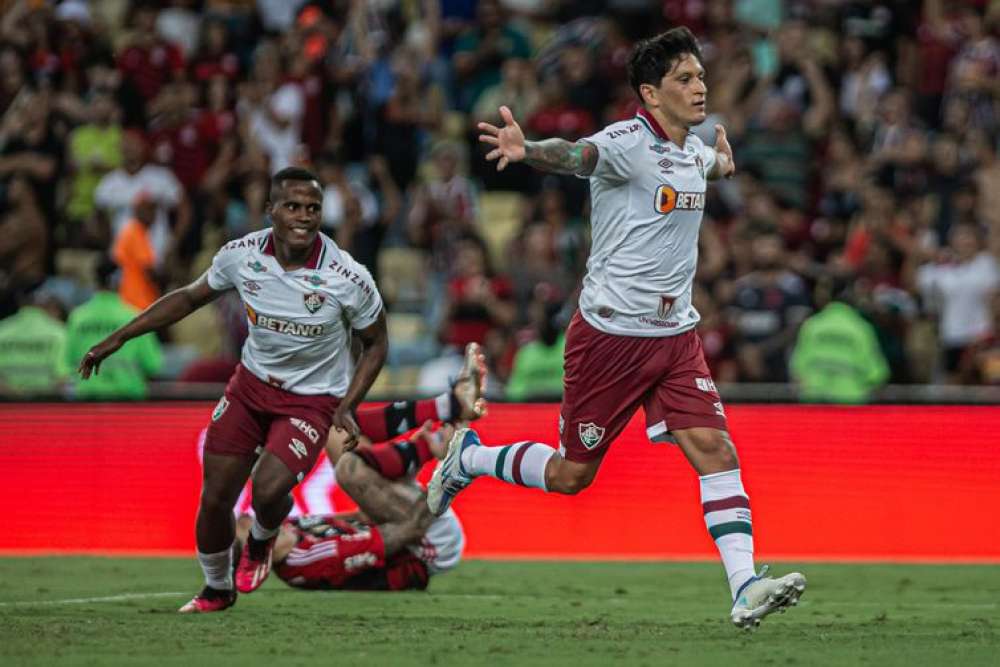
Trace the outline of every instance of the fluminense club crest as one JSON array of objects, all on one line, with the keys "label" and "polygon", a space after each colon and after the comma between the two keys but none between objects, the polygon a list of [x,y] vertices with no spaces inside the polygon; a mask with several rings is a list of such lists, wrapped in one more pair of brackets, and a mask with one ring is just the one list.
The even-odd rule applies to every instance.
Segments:
[{"label": "fluminense club crest", "polygon": [[315,314],[323,305],[325,301],[325,295],[318,292],[311,292],[303,296],[305,308],[312,314]]},{"label": "fluminense club crest", "polygon": [[581,423],[577,426],[580,439],[585,448],[589,450],[593,449],[599,445],[602,440],[605,433],[605,428],[597,426],[595,423]]}]

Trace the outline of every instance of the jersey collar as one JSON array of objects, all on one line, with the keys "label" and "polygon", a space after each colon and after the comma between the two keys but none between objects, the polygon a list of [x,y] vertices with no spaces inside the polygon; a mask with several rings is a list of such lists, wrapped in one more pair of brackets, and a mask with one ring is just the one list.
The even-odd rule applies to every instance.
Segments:
[{"label": "jersey collar", "polygon": [[[316,270],[320,267],[324,246],[321,233],[317,233],[312,250],[303,268]],[[275,250],[273,236],[273,231],[265,238],[261,252],[266,255],[275,256]]]},{"label": "jersey collar", "polygon": [[671,142],[670,138],[662,127],[652,114],[644,107],[640,107],[636,114],[636,118],[645,123],[647,127],[655,136],[664,141]]}]

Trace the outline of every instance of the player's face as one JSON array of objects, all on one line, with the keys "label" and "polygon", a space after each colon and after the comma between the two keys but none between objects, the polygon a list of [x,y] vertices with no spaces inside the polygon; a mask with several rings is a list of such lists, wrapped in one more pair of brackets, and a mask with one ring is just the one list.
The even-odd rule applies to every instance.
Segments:
[{"label": "player's face", "polygon": [[653,90],[653,99],[658,103],[660,111],[672,122],[688,127],[699,124],[706,119],[706,98],[705,71],[698,59],[691,54],[683,54],[672,69],[665,74],[658,87]]},{"label": "player's face", "polygon": [[282,188],[276,188],[276,195],[273,201],[268,204],[268,212],[271,216],[275,238],[293,250],[299,250],[311,248],[316,239],[321,221],[322,205],[322,191],[317,181],[287,181]]}]

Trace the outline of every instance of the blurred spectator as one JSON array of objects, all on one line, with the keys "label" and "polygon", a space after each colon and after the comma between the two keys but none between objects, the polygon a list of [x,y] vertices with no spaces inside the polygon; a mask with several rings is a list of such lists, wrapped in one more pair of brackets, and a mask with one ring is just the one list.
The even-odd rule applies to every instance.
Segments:
[{"label": "blurred spectator", "polygon": [[514,357],[510,377],[506,387],[506,397],[513,401],[540,400],[560,400],[563,389],[563,357],[565,345],[565,323],[560,319],[561,304],[557,302],[549,302],[539,299],[534,302],[531,309],[535,338],[518,349]]},{"label": "blurred spectator", "polygon": [[35,195],[26,177],[16,176],[7,184],[5,200],[0,217],[0,318],[8,315],[15,309],[18,298],[41,284],[47,275],[47,256],[49,233]]},{"label": "blurred spectator", "polygon": [[180,48],[157,34],[156,27],[160,11],[158,3],[144,1],[134,3],[130,10],[130,24],[132,29],[118,56],[118,67],[123,77],[126,126],[144,125],[146,121],[146,105],[156,97],[164,85],[182,78],[185,70],[184,56]]},{"label": "blurred spectator", "polygon": [[983,336],[970,346],[963,357],[960,368],[961,378],[965,383],[973,384],[1000,385],[1000,290],[993,294],[990,304],[991,324],[990,333]]},{"label": "blurred spectator", "polygon": [[799,384],[801,400],[809,402],[863,403],[868,401],[873,390],[884,384],[889,376],[889,370],[872,325],[852,307],[847,296],[842,293],[802,323],[790,362],[791,376]]},{"label": "blurred spectator", "polygon": [[925,263],[917,269],[915,282],[931,311],[937,313],[940,339],[943,349],[944,370],[951,381],[956,381],[960,363],[969,346],[993,333],[993,322],[989,309],[991,297],[1000,289],[1000,267],[995,257],[983,250],[980,230],[971,225],[957,225],[950,232],[949,254],[942,255],[942,259],[951,257],[949,263]]},{"label": "blurred spectator", "polygon": [[477,8],[476,25],[462,34],[456,41],[453,63],[458,84],[457,108],[467,111],[473,107],[483,91],[500,82],[503,62],[509,58],[527,58],[532,54],[528,38],[508,21],[499,0],[479,0]]},{"label": "blurred spectator", "polygon": [[525,59],[512,57],[504,61],[501,71],[501,82],[484,90],[480,95],[470,115],[473,124],[482,121],[498,124],[500,118],[498,110],[503,104],[509,107],[516,118],[527,118],[532,116],[540,101],[538,87],[532,63]]},{"label": "blurred spectator", "polygon": [[83,227],[95,215],[95,193],[101,179],[107,173],[119,167],[122,161],[122,129],[120,123],[120,112],[112,96],[105,92],[96,92],[88,102],[88,121],[76,127],[69,136],[67,156],[67,171],[71,176],[69,197],[66,207],[66,215],[71,226],[67,231],[69,239],[80,239],[85,231]]},{"label": "blurred spectator", "polygon": [[454,276],[448,283],[441,334],[442,342],[461,350],[470,342],[485,343],[491,329],[508,327],[513,323],[515,314],[511,299],[510,283],[506,277],[496,276],[490,268],[486,246],[478,237],[468,236],[456,243],[454,261]]},{"label": "blurred spectator", "polygon": [[151,240],[150,230],[156,220],[156,204],[147,192],[142,191],[137,195],[133,205],[134,217],[126,223],[117,236],[112,247],[111,256],[122,271],[119,289],[119,294],[123,302],[138,310],[143,310],[159,298],[161,278],[157,270],[158,264],[156,251]]},{"label": "blurred spectator", "polygon": [[799,275],[786,269],[785,251],[781,237],[773,231],[761,231],[751,242],[753,270],[736,281],[728,308],[728,316],[732,324],[738,347],[741,379],[751,381],[783,382],[787,379],[787,351],[795,337],[799,326],[811,310],[809,295],[804,282]]},{"label": "blurred spectator", "polygon": [[16,313],[0,321],[0,395],[11,397],[34,397],[51,396],[57,394],[69,370],[65,364],[66,328],[61,318],[60,307],[51,296],[41,289],[30,295],[22,295],[22,305]]},{"label": "blurred spectator", "polygon": [[[147,232],[158,266],[167,262],[167,258],[176,256],[179,239],[183,238],[191,222],[189,204],[180,182],[169,168],[147,163],[145,139],[137,131],[125,132],[122,142],[122,165],[102,178],[95,193],[95,202],[98,209],[106,218],[107,228],[103,231],[109,245],[121,232],[127,222],[135,217],[134,204],[141,192],[156,206],[154,221]],[[176,221],[172,229],[168,217],[168,211],[176,211]]]},{"label": "blurred spectator", "polygon": [[[155,335],[151,333],[127,342],[117,353],[102,363],[99,371],[85,381],[73,373],[74,397],[81,399],[100,400],[144,399],[147,395],[147,379],[161,370],[162,358],[160,344]],[[113,284],[116,268],[110,261],[105,260],[96,267],[98,290],[90,300],[74,309],[69,316],[66,328],[68,340],[65,350],[65,363],[74,370],[89,349],[108,335],[134,318],[136,310],[122,300],[114,290]]]}]

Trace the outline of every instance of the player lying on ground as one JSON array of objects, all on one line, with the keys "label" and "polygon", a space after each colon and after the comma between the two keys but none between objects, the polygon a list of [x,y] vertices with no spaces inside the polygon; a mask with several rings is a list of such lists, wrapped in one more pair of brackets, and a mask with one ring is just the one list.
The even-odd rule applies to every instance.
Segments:
[{"label": "player lying on ground", "polygon": [[[343,452],[344,434],[332,433],[327,448],[331,463],[335,463],[338,482],[358,504],[358,512],[319,516],[306,516],[285,520],[273,548],[273,568],[276,575],[290,586],[306,589],[376,590],[392,591],[427,588],[429,577],[454,568],[460,560],[465,538],[459,520],[451,509],[435,518],[427,507],[423,491],[412,477],[428,459],[442,457],[455,428],[446,423],[435,433],[429,421],[408,439],[382,444],[368,445],[365,438],[353,452]],[[244,515],[237,522],[237,538],[240,543],[248,537],[252,518]]]},{"label": "player lying on ground", "polygon": [[[353,443],[346,431],[331,431],[326,441],[327,456],[336,469],[338,484],[356,501],[362,513],[350,517],[324,516],[285,521],[279,534],[271,541],[269,556],[258,569],[258,586],[267,578],[273,563],[278,576],[292,585],[309,588],[380,587],[391,589],[425,587],[428,575],[446,570],[458,563],[464,541],[460,525],[452,512],[436,518],[428,512],[422,489],[412,478],[429,459],[442,457],[455,426],[444,423],[439,431],[430,431],[433,421],[467,423],[484,415],[486,406],[482,393],[485,383],[485,361],[479,346],[473,342],[466,347],[463,366],[451,391],[431,400],[396,402],[381,408],[362,408],[356,414],[364,442],[348,452]],[[423,419],[423,426],[410,439],[371,445],[372,440],[385,440],[411,429]],[[239,542],[252,539],[252,532],[239,538]],[[244,525],[253,520],[241,519]]]},{"label": "player lying on ground", "polygon": [[473,430],[458,431],[427,489],[431,512],[442,512],[456,495],[476,477],[486,474],[510,483],[566,494],[576,494],[593,482],[606,451],[641,405],[645,411],[649,439],[677,443],[700,478],[702,507],[707,527],[719,550],[732,594],[731,621],[739,627],[754,627],[766,615],[796,604],[807,583],[798,572],[774,579],[755,572],[750,507],[720,398],[710,374],[695,326],[700,318],[691,300],[707,181],[734,173],[733,157],[722,125],[716,125],[715,149],[706,147],[689,129],[706,119],[706,88],[700,47],[689,29],[677,28],[637,44],[628,63],[629,80],[642,105],[636,116],[574,143],[558,139],[527,141],[507,106],[499,108],[504,127],[480,122],[481,140],[494,148],[485,156],[501,169],[519,160],[543,170],[589,177],[592,203],[592,245],[578,311],[568,329],[566,339],[564,393],[559,424],[560,452],[542,443],[524,442],[507,446],[485,447]]}]

